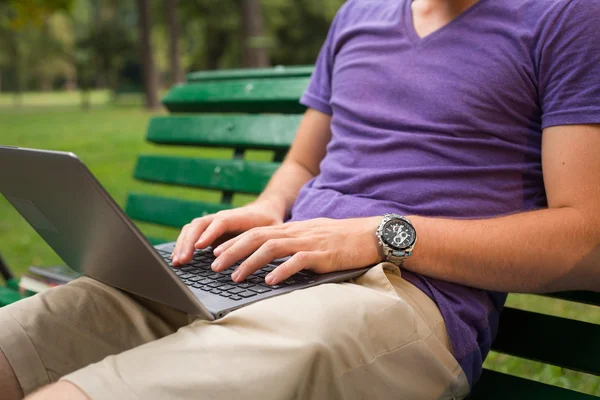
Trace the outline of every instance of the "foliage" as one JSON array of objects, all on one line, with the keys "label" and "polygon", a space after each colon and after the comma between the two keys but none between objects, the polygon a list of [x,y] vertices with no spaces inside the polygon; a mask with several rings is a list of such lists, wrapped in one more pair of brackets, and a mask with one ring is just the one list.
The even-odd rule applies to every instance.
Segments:
[{"label": "foliage", "polygon": [[[141,69],[137,43],[137,13],[134,0],[0,0],[0,90],[15,90],[60,88],[77,81],[81,88],[132,86],[141,84]],[[181,28],[181,61],[186,71],[221,68],[235,68],[241,65],[242,45],[240,0],[185,0],[178,3]],[[313,63],[325,37],[331,21],[344,0],[261,0],[265,30],[264,35],[253,41],[254,45],[267,47],[273,65],[292,65]],[[169,76],[168,47],[164,0],[151,1],[153,29],[152,36],[154,55],[160,75],[164,78]]]}]

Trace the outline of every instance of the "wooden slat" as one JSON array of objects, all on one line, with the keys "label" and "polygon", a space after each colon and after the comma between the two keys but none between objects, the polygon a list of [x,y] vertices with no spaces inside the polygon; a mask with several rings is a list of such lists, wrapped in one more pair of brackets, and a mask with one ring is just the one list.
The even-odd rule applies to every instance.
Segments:
[{"label": "wooden slat", "polygon": [[585,291],[572,291],[568,292],[562,292],[546,294],[545,296],[550,297],[581,303],[593,305],[600,306],[600,293]]},{"label": "wooden slat", "polygon": [[217,212],[231,207],[226,205],[190,201],[163,197],[133,193],[129,195],[126,208],[126,212],[132,219],[170,227],[180,228],[197,217]]},{"label": "wooden slat", "polygon": [[180,85],[173,87],[162,100],[163,104],[172,112],[230,112],[253,113],[303,113],[306,108],[299,103],[299,99],[308,85],[309,78],[280,78],[278,79],[243,80],[201,83],[192,83]]},{"label": "wooden slat", "polygon": [[272,162],[257,162],[238,160],[191,158],[153,155],[142,155],[138,159],[134,175],[136,179],[152,182],[179,185],[226,191],[259,194],[264,188],[280,164]]},{"label": "wooden slat", "polygon": [[313,65],[308,65],[306,66],[294,66],[288,67],[280,66],[272,68],[242,69],[235,69],[212,71],[203,71],[188,73],[187,78],[188,82],[203,82],[227,80],[242,79],[259,79],[279,77],[310,77],[314,69]]},{"label": "wooden slat", "polygon": [[499,333],[491,348],[499,352],[588,373],[600,375],[600,325],[540,314],[532,312],[509,308],[505,308],[501,316]]},{"label": "wooden slat", "polygon": [[287,149],[292,143],[302,116],[296,115],[205,115],[201,116],[168,116],[154,117],[151,121],[148,129],[147,140],[159,144],[194,145],[212,147],[239,147],[255,149],[282,150]]},{"label": "wooden slat", "polygon": [[517,377],[489,370],[484,370],[482,377],[474,387],[468,400],[587,400],[598,399],[593,396],[549,385],[538,382]]}]

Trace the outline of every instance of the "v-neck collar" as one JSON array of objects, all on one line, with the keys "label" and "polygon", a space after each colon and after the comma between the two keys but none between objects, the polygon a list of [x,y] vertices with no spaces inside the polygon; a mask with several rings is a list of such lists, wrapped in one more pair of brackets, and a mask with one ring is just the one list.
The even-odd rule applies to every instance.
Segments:
[{"label": "v-neck collar", "polygon": [[445,25],[421,38],[418,34],[415,28],[412,11],[412,0],[405,0],[404,19],[405,28],[410,38],[414,45],[419,45],[426,42],[439,35],[444,31],[459,23],[470,14],[480,7],[482,3],[486,2],[488,0],[480,0],[462,13],[454,18]]}]

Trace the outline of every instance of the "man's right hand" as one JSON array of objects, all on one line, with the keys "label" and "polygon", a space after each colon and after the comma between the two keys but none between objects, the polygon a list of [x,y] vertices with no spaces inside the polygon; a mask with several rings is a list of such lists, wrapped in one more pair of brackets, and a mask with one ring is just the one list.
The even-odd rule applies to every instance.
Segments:
[{"label": "man's right hand", "polygon": [[194,219],[192,222],[184,226],[177,240],[172,257],[173,258],[172,265],[177,266],[185,264],[191,261],[195,249],[201,249],[211,245],[220,238],[224,236],[228,237],[235,236],[248,230],[258,227],[278,225],[283,223],[283,217],[282,212],[278,211],[273,205],[267,202],[256,202],[239,208],[221,211],[217,213]]}]

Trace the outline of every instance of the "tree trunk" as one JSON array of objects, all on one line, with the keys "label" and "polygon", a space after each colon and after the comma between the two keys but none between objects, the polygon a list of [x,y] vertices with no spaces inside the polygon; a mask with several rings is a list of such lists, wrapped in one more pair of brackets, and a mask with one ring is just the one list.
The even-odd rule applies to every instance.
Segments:
[{"label": "tree trunk", "polygon": [[90,90],[89,88],[82,88],[80,94],[81,92],[81,108],[86,111],[87,111],[91,109],[91,105]]},{"label": "tree trunk", "polygon": [[241,0],[242,22],[242,63],[244,67],[268,67],[270,64],[268,53],[264,45],[264,34],[262,14],[259,0]]},{"label": "tree trunk", "polygon": [[175,84],[184,82],[184,74],[181,66],[179,48],[180,24],[177,11],[177,8],[179,0],[166,0],[166,7],[167,25],[169,33],[169,53],[172,84]]},{"label": "tree trunk", "polygon": [[151,36],[150,10],[149,9],[148,0],[137,0],[139,33],[139,43],[142,62],[142,66],[145,94],[145,105],[148,110],[158,109],[160,105],[158,99],[158,78],[153,58],[150,36]]},{"label": "tree trunk", "polygon": [[204,68],[211,70],[215,70],[219,68],[220,60],[224,53],[227,45],[228,34],[215,28],[211,25],[207,23],[206,27],[205,42],[206,49],[205,54],[205,61]]},{"label": "tree trunk", "polygon": [[15,89],[13,97],[13,104],[15,108],[20,108],[22,105],[22,94],[24,89],[25,81],[25,64],[23,58],[22,50],[19,42],[18,33],[13,32],[11,36],[10,51],[11,49],[11,59],[13,66],[15,77]]}]

